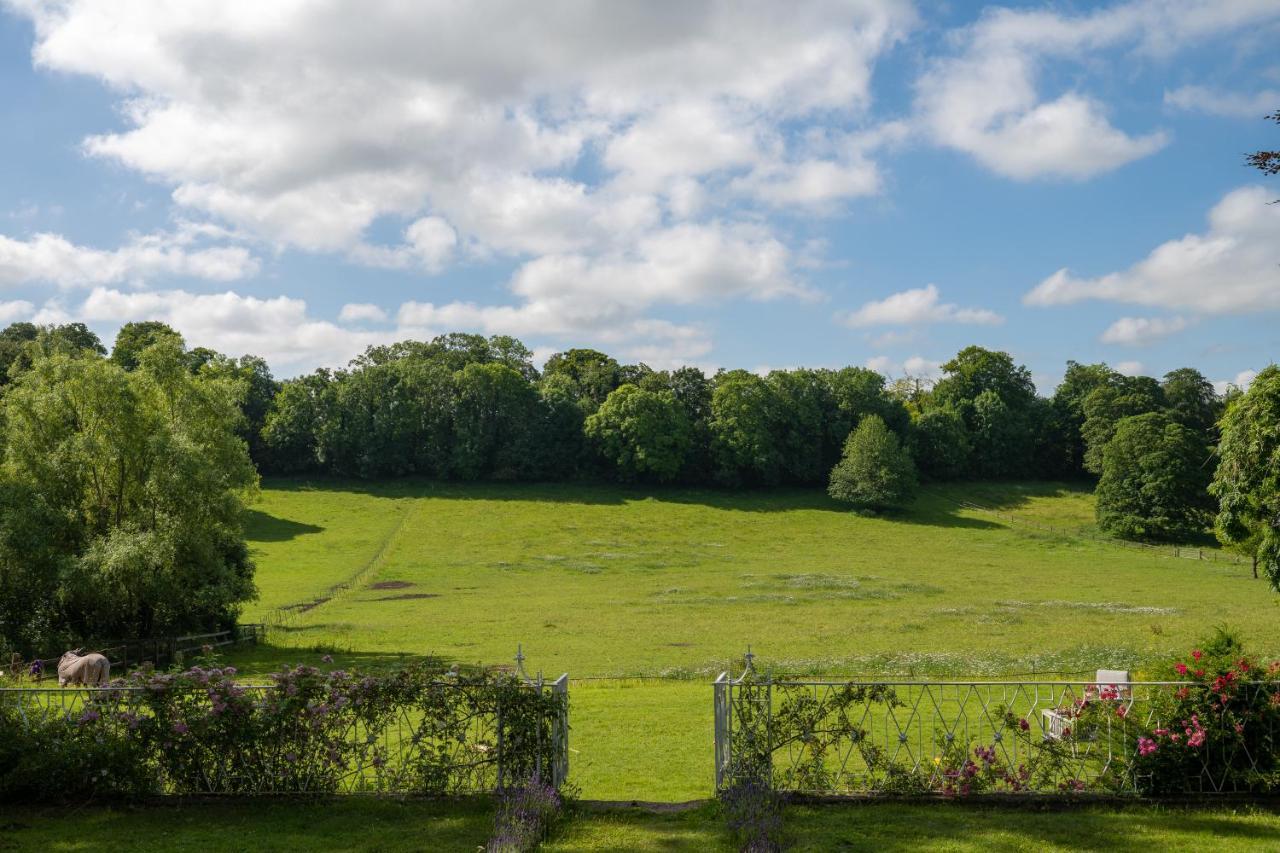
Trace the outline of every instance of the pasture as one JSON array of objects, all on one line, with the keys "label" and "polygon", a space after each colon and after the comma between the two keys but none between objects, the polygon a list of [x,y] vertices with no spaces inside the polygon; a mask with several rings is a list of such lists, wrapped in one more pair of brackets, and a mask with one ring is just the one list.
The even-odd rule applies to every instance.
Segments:
[{"label": "pasture", "polygon": [[[1092,530],[1091,495],[1069,484],[960,485],[928,489],[910,513],[860,517],[813,489],[745,492],[576,485],[468,484],[403,481],[387,484],[269,479],[247,525],[262,595],[244,618],[283,620],[268,646],[236,654],[236,664],[250,674],[332,653],[338,666],[382,667],[427,653],[467,663],[504,664],[523,643],[530,671],[572,675],[572,780],[589,799],[682,800],[708,796],[711,788],[711,678],[722,669],[737,669],[748,644],[762,663],[790,673],[928,677],[1059,676],[1108,667],[1148,670],[1224,622],[1240,630],[1259,654],[1277,654],[1275,595],[1244,566],[1161,556],[1075,535]],[[1053,534],[958,506],[969,499],[1064,530]]]}]

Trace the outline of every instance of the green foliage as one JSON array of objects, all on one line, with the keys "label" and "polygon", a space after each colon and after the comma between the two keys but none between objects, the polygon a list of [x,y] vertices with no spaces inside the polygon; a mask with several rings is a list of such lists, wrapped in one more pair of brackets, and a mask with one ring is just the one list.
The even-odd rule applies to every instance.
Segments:
[{"label": "green foliage", "polygon": [[185,349],[185,342],[180,334],[167,324],[157,321],[126,322],[117,334],[111,354],[111,361],[126,370],[133,370],[138,367],[142,352],[151,346],[162,341],[174,342],[179,349]]},{"label": "green foliage", "polygon": [[841,461],[832,469],[828,491],[831,497],[861,507],[877,509],[905,506],[915,494],[916,474],[910,456],[878,415],[866,416],[847,441]]},{"label": "green foliage", "polygon": [[583,432],[596,446],[620,479],[627,480],[650,479],[661,482],[673,480],[684,466],[693,441],[692,426],[686,413],[670,391],[645,391],[632,384],[624,384],[611,393],[595,413],[586,419]]},{"label": "green foliage", "polygon": [[1207,525],[1211,507],[1207,490],[1209,474],[1205,463],[1209,452],[1202,437],[1161,411],[1121,419],[1102,454],[1102,475],[1097,488],[1097,520],[1100,528],[1123,538],[1138,539],[1174,539],[1196,534]]},{"label": "green foliage", "polygon": [[532,454],[530,425],[538,420],[539,394],[517,371],[505,365],[495,364],[470,364],[454,376],[455,395],[451,471],[466,480],[489,476],[505,480],[520,476]]},{"label": "green foliage", "polygon": [[619,364],[614,358],[595,350],[581,348],[553,354],[544,365],[544,376],[565,376],[574,383],[582,408],[586,414],[592,413],[602,404],[609,394],[625,381]]},{"label": "green foliage", "polygon": [[910,445],[913,457],[923,476],[937,480],[948,480],[958,478],[970,470],[972,446],[964,420],[954,408],[946,406],[924,411],[914,419]]},{"label": "green foliage", "polygon": [[1280,367],[1272,365],[1261,371],[1246,391],[1231,402],[1220,423],[1221,439],[1218,447],[1219,463],[1209,490],[1219,503],[1214,531],[1222,542],[1253,554],[1265,571],[1276,589],[1280,591]]},{"label": "green foliage", "polygon": [[1099,475],[1103,473],[1103,453],[1122,419],[1161,410],[1165,404],[1163,392],[1156,381],[1148,377],[1118,377],[1113,383],[1097,388],[1086,397],[1083,404],[1085,419],[1081,429],[1081,436],[1084,446],[1083,466],[1086,471]]},{"label": "green foliage", "polygon": [[221,626],[234,620],[240,604],[253,596],[252,569],[242,538],[239,522],[245,501],[256,493],[257,475],[235,430],[241,385],[221,378],[192,376],[175,341],[147,348],[133,373],[97,356],[54,355],[38,358],[4,395],[5,438],[2,496],[10,502],[0,538],[0,588],[39,592],[25,604],[33,612],[25,618],[0,623],[0,635],[22,650],[63,638],[146,636]]},{"label": "green foliage", "polygon": [[1180,368],[1166,374],[1161,384],[1162,392],[1171,415],[1175,420],[1211,441],[1216,437],[1216,423],[1222,412],[1222,403],[1213,385],[1198,371],[1192,368]]},{"label": "green foliage", "polygon": [[719,375],[712,398],[710,429],[716,477],[721,483],[728,485],[752,484],[773,485],[782,481],[783,461],[773,426],[779,419],[777,412],[779,402],[773,388],[759,376],[739,370]]},{"label": "green foliage", "polygon": [[945,376],[934,387],[931,397],[934,404],[953,407],[964,418],[972,444],[971,474],[981,477],[1011,477],[1029,473],[1035,442],[1031,409],[1037,397],[1029,369],[1015,363],[1008,353],[992,351],[970,345],[943,366]]},{"label": "green foliage", "polygon": [[493,790],[500,782],[499,767],[507,779],[538,779],[553,766],[551,727],[564,711],[564,696],[529,687],[519,677],[503,674],[444,672],[433,666],[416,666],[378,677],[299,666],[273,673],[271,687],[255,689],[237,683],[235,669],[213,666],[164,675],[139,669],[107,690],[91,693],[70,713],[40,707],[41,695],[11,697],[0,709],[0,799],[69,800],[91,795],[310,793],[333,793],[342,789],[439,795]]}]

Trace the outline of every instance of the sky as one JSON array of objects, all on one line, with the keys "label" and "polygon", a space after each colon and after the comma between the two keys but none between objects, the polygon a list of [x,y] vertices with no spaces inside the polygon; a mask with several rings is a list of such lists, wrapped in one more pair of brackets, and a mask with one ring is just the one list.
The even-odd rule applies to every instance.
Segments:
[{"label": "sky", "polygon": [[595,346],[626,362],[756,369],[866,365],[892,376],[927,375],[969,343],[1011,352],[1050,394],[1070,359],[1154,376],[1190,364],[1224,387],[1273,362],[1280,340],[1280,203],[1280,182],[1243,165],[1248,151],[1280,148],[1280,127],[1263,117],[1280,109],[1280,0],[1149,0],[1036,3],[727,0],[398,2],[394,0],[0,0],[0,321],[86,322],[109,342],[122,322],[156,318],[177,327],[191,345],[265,357],[279,378],[343,364],[370,345],[455,331],[517,335],[541,358],[572,346]]}]

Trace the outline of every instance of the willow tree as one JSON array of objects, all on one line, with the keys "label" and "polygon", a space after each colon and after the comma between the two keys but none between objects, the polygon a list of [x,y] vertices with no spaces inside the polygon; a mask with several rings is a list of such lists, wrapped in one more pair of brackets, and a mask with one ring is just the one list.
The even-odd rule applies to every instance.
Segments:
[{"label": "willow tree", "polygon": [[[4,446],[0,483],[0,635],[19,649],[50,642],[156,635],[220,627],[234,621],[240,605],[254,595],[253,569],[241,529],[242,509],[257,489],[257,475],[237,430],[242,383],[192,373],[177,341],[165,340],[143,351],[132,372],[94,353],[57,353],[38,359],[3,396]],[[27,596],[13,607],[17,590]]]}]

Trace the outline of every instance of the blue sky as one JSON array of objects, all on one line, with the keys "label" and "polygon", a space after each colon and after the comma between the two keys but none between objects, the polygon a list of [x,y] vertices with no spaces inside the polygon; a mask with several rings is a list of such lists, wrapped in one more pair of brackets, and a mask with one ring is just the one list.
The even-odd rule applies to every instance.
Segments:
[{"label": "blue sky", "polygon": [[916,4],[898,0],[807,2],[403,4],[0,0],[0,320],[86,321],[108,339],[125,319],[165,319],[197,345],[264,355],[281,377],[345,362],[369,344],[454,330],[517,334],[540,354],[584,344],[660,367],[872,366],[891,375],[925,374],[969,342],[1007,350],[1031,367],[1043,392],[1051,392],[1068,358],[1157,374],[1189,363],[1219,382],[1240,381],[1275,358],[1280,300],[1280,183],[1242,166],[1246,151],[1280,147],[1280,128],[1262,118],[1280,107],[1280,4],[1272,0],[1136,0],[1116,3]]}]

